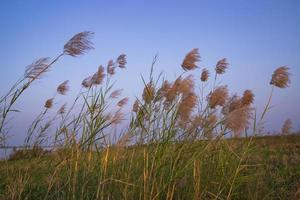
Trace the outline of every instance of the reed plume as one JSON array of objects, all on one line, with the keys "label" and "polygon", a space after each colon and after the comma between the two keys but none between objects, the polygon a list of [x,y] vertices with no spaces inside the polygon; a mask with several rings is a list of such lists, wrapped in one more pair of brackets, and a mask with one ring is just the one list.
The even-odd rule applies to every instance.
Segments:
[{"label": "reed plume", "polygon": [[192,75],[187,76],[186,78],[182,79],[177,79],[177,82],[174,84],[178,84],[175,86],[177,87],[177,91],[185,96],[186,94],[190,94],[194,89],[195,85],[194,80]]},{"label": "reed plume", "polygon": [[195,107],[197,103],[197,95],[193,92],[191,92],[184,97],[183,98],[179,105],[178,112],[179,116],[181,120],[181,121],[186,122],[189,120],[191,112],[192,112]]},{"label": "reed plume", "polygon": [[129,99],[127,98],[129,97],[126,97],[122,99],[116,104],[120,107],[122,107],[127,104]]},{"label": "reed plume", "polygon": [[281,129],[281,133],[284,134],[290,134],[292,129],[292,120],[290,119],[286,119],[284,122],[284,123]]},{"label": "reed plume", "polygon": [[92,37],[94,33],[89,31],[83,31],[85,32],[81,32],[73,36],[64,46],[64,54],[69,55],[75,57],[84,54],[88,51],[92,49],[93,49],[93,44],[90,40]]},{"label": "reed plume", "polygon": [[68,104],[64,104],[59,108],[60,109],[56,112],[61,115],[65,113],[66,111],[66,105]]},{"label": "reed plume", "polygon": [[88,88],[92,87],[93,83],[92,78],[92,76],[90,76],[86,78],[82,81],[81,85],[85,88]]},{"label": "reed plume", "polygon": [[199,52],[198,53],[198,48],[195,48],[192,50],[187,54],[186,55],[181,66],[182,66],[182,68],[186,71],[196,69],[198,67],[196,63],[196,62],[200,61],[200,57],[201,59]]},{"label": "reed plume", "polygon": [[115,125],[120,123],[124,118],[124,113],[120,110],[122,109],[120,109],[116,111],[111,119],[110,123]]},{"label": "reed plume", "polygon": [[165,95],[171,87],[171,83],[170,83],[166,80],[165,80],[162,85],[160,89],[162,94]]},{"label": "reed plume", "polygon": [[165,100],[166,104],[169,104],[173,102],[176,96],[178,91],[176,90],[178,90],[177,85],[178,85],[176,81],[179,81],[177,80],[182,78],[180,76],[174,83],[170,85],[166,85]]},{"label": "reed plume", "polygon": [[201,127],[203,130],[203,135],[205,138],[212,139],[213,137],[213,131],[216,126],[218,119],[215,113],[213,113],[215,112],[211,113],[203,118],[201,125]]},{"label": "reed plume", "polygon": [[226,115],[237,109],[241,108],[243,106],[242,99],[238,96],[236,94],[234,95],[228,99],[226,103],[223,107],[222,110],[222,114],[225,115]]},{"label": "reed plume", "polygon": [[127,65],[126,54],[121,54],[117,59],[117,63],[118,63],[120,68],[125,68],[126,63]]},{"label": "reed plume", "polygon": [[202,71],[201,76],[200,78],[202,82],[206,82],[208,80],[209,76],[209,72],[205,67]]},{"label": "reed plume", "polygon": [[232,131],[233,131],[236,136],[242,131],[247,128],[247,127],[249,124],[249,120],[251,116],[251,112],[252,110],[249,106],[246,106],[236,109],[225,116],[225,126],[231,130]]},{"label": "reed plume", "polygon": [[219,86],[212,92],[208,95],[208,103],[210,108],[215,108],[217,106],[224,106],[228,97],[228,91],[227,86]]},{"label": "reed plume", "polygon": [[112,75],[116,74],[115,73],[115,69],[113,60],[109,60],[107,67],[107,74]]},{"label": "reed plume", "polygon": [[53,107],[53,98],[46,100],[45,104],[44,105],[45,108],[49,109]]},{"label": "reed plume", "polygon": [[226,69],[228,68],[229,62],[228,64],[226,58],[222,58],[224,59],[219,60],[216,65],[215,70],[217,74],[221,74],[225,73]]},{"label": "reed plume", "polygon": [[114,99],[118,98],[121,94],[122,93],[122,89],[117,89],[119,90],[114,90],[110,95],[109,97]]},{"label": "reed plume", "polygon": [[193,116],[191,124],[191,128],[189,129],[194,130],[199,127],[202,127],[205,119],[202,119],[204,118],[200,115],[195,115],[197,116]]},{"label": "reed plume", "polygon": [[49,63],[49,58],[40,58],[28,66],[26,67],[25,74],[25,78],[34,79],[40,78],[41,75],[45,73],[50,69],[48,69]]},{"label": "reed plume", "polygon": [[132,111],[136,113],[138,112],[139,108],[139,104],[138,100],[135,100],[134,105],[133,103]]},{"label": "reed plume", "polygon": [[65,81],[58,86],[57,88],[57,92],[62,95],[65,95],[68,90],[69,92],[69,86],[68,85],[69,81],[67,80]]},{"label": "reed plume", "polygon": [[289,68],[285,66],[283,66],[278,68],[273,72],[272,77],[270,83],[270,84],[280,88],[285,88],[289,86],[290,82],[290,77],[289,79],[290,73],[288,72]]},{"label": "reed plume", "polygon": [[254,99],[254,95],[252,91],[250,90],[245,90],[243,94],[242,100],[241,100],[243,105],[246,106],[247,106],[253,103]]},{"label": "reed plume", "polygon": [[105,76],[104,72],[104,68],[101,64],[98,68],[98,70],[92,77],[92,85],[100,85],[102,82]]}]

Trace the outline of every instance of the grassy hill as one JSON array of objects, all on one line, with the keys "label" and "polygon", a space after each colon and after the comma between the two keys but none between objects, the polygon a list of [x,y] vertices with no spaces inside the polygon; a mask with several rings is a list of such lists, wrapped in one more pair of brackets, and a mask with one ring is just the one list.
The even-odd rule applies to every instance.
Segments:
[{"label": "grassy hill", "polygon": [[61,150],[42,156],[36,156],[32,158],[21,158],[0,162],[0,199],[129,199],[298,199],[300,194],[300,135],[289,135],[287,136],[268,136],[243,139],[223,139],[212,141],[202,141],[190,143],[169,144],[165,143],[128,147],[114,146],[97,151],[82,151],[74,146],[68,149]]}]

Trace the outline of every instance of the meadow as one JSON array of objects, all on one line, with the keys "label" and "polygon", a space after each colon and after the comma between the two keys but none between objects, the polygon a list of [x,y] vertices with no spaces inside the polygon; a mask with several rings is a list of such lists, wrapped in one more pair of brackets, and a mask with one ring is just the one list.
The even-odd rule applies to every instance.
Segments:
[{"label": "meadow", "polygon": [[[129,98],[122,96],[122,90],[114,88],[114,74],[126,70],[127,58],[124,53],[104,65],[100,65],[95,73],[83,79],[81,89],[73,102],[61,105],[53,117],[48,111],[55,108],[54,104],[56,95],[67,95],[69,88],[67,80],[57,86],[55,94],[45,102],[44,108],[29,127],[21,149],[15,149],[8,159],[0,161],[0,199],[145,199],[300,199],[300,134],[291,134],[291,120],[286,120],[280,134],[275,136],[264,136],[263,124],[266,115],[269,111],[274,90],[287,88],[290,83],[288,66],[280,66],[265,81],[270,84],[270,92],[263,110],[259,113],[253,106],[255,96],[251,90],[247,89],[241,94],[230,95],[229,86],[220,84],[220,80],[230,68],[225,57],[217,61],[214,72],[204,68],[199,72],[198,63],[202,60],[199,51],[195,48],[186,54],[182,62],[177,66],[182,68],[182,74],[172,81],[165,80],[162,73],[156,78],[153,74],[158,57],[154,57],[149,77],[142,77],[143,91],[133,104],[132,109],[128,110]],[[55,59],[40,58],[27,67],[25,73],[0,100],[1,109],[0,138],[0,147],[7,148],[10,131],[10,117],[18,113],[14,106],[26,90],[30,89],[31,85],[42,78],[64,56],[78,57],[93,49],[92,32],[81,32],[72,37],[64,46],[62,51]]]}]

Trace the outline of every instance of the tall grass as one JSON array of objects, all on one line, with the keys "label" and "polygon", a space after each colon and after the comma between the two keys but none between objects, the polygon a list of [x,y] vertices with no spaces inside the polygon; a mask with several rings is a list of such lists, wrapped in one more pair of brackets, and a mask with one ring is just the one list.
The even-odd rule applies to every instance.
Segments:
[{"label": "tall grass", "polygon": [[[52,146],[51,152],[38,153],[28,159],[23,158],[17,161],[8,160],[1,162],[1,172],[0,197],[6,199],[166,199],[270,199],[277,195],[270,187],[261,187],[266,181],[261,178],[265,165],[255,161],[256,148],[252,137],[237,139],[245,133],[255,136],[270,106],[272,92],[261,117],[256,115],[252,106],[254,95],[249,89],[241,95],[229,96],[228,86],[217,84],[218,80],[230,68],[225,58],[217,62],[214,73],[205,69],[197,76],[192,75],[193,70],[197,72],[200,55],[197,49],[193,49],[184,59],[181,65],[185,72],[172,81],[164,80],[163,76],[154,77],[153,72],[157,57],[153,61],[149,78],[141,78],[144,85],[141,97],[135,100],[128,120],[124,122],[128,98],[121,96],[121,91],[114,89],[114,75],[117,70],[124,70],[127,62],[126,55],[122,54],[114,60],[109,60],[106,68],[100,65],[94,74],[82,80],[82,87],[71,106],[62,105],[55,116],[49,116],[47,111],[52,108],[56,95],[65,95],[68,90],[67,81],[59,85],[54,96],[46,101],[44,110],[34,120],[28,131],[24,146],[28,148],[32,147],[40,151],[43,145]],[[45,59],[39,60],[31,65],[22,79],[15,84],[7,94],[1,98],[1,136],[3,145],[8,131],[5,126],[9,112],[14,112],[13,105],[36,79],[40,78],[59,58],[66,55],[75,56],[83,54],[92,47],[90,32],[84,32],[76,35],[65,44],[63,53],[48,64]],[[276,87],[284,88],[288,86],[289,80],[288,68],[282,67],[274,72],[271,80],[272,90]],[[128,126],[120,131],[120,126],[128,122]],[[210,72],[214,78],[210,81]]]}]

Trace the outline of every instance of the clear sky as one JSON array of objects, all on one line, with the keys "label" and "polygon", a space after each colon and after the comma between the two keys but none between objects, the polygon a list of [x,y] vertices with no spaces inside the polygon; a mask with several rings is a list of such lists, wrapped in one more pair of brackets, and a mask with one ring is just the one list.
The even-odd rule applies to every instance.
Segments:
[{"label": "clear sky", "polygon": [[[57,100],[57,105],[67,102],[73,98],[77,93],[83,78],[95,72],[99,64],[106,64],[110,58],[115,58],[122,53],[126,53],[128,57],[127,69],[118,72],[117,76],[118,82],[117,87],[124,87],[124,94],[132,99],[139,94],[143,87],[139,74],[148,75],[153,55],[158,54],[159,58],[155,70],[158,73],[163,71],[166,77],[173,79],[182,72],[180,65],[186,53],[193,48],[198,48],[202,57],[201,67],[206,67],[212,70],[219,59],[226,57],[230,64],[229,70],[222,78],[222,82],[228,84],[232,94],[236,92],[240,94],[244,89],[252,89],[256,95],[255,107],[261,109],[267,100],[270,89],[269,83],[273,70],[280,66],[285,65],[291,68],[291,87],[283,90],[276,88],[272,102],[274,106],[268,114],[265,126],[270,131],[279,130],[285,118],[291,118],[296,130],[300,130],[300,65],[300,1],[296,0],[223,0],[191,1],[187,0],[177,1],[150,0],[146,1],[128,1],[56,0],[43,1],[39,0],[0,0],[0,42],[1,46],[0,61],[1,65],[0,94],[4,94],[17,79],[23,75],[25,67],[35,59],[42,57],[53,57],[60,53],[66,41],[76,33],[87,30],[95,32],[94,40],[95,49],[88,54],[77,58],[66,57],[53,66],[52,70],[42,79],[26,92],[17,106],[23,112],[14,117],[15,122],[13,130],[17,140],[23,141],[23,135],[32,119],[42,108],[45,100],[52,96],[57,85],[65,80],[70,80],[71,90],[70,95]],[[192,73],[200,74],[200,70]]]}]

